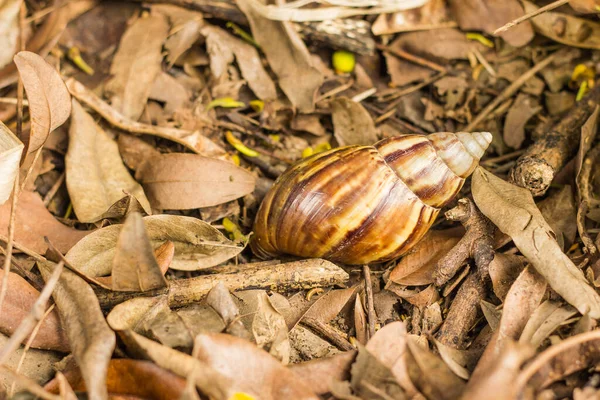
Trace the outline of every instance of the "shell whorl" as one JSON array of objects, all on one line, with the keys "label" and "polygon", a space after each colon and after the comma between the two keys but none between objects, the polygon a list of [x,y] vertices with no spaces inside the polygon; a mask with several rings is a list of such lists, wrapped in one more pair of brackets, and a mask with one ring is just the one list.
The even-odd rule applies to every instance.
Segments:
[{"label": "shell whorl", "polygon": [[447,203],[458,193],[466,177],[472,173],[491,140],[491,134],[485,133],[439,133],[428,135],[405,135],[383,140],[372,146],[349,146],[334,149],[303,160],[288,169],[275,183],[261,204],[255,222],[251,247],[256,255],[263,258],[283,253],[306,257],[321,257],[349,264],[361,264],[393,259],[409,250],[427,231],[436,218],[440,208]]}]

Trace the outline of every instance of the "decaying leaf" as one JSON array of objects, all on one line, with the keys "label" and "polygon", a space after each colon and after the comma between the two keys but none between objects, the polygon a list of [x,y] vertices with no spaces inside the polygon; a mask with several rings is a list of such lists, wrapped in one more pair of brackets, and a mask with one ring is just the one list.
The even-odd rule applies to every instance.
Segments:
[{"label": "decaying leaf", "polygon": [[520,250],[556,292],[583,314],[589,313],[593,317],[600,317],[600,297],[589,284],[583,274],[563,252],[552,235],[552,231],[535,205],[531,194],[528,190],[508,183],[479,167],[473,174],[473,197],[480,210],[504,233],[510,236]]},{"label": "decaying leaf", "polygon": [[[323,79],[321,72],[314,66],[306,46],[290,22],[283,22],[270,20],[264,17],[256,7],[256,2],[252,0],[236,0],[237,4],[249,20],[254,39],[258,42],[266,56],[271,68],[279,78],[278,83],[282,90],[290,100],[292,104],[302,112],[309,112],[313,110],[316,91],[321,86]],[[301,76],[301,81],[297,78]]]},{"label": "decaying leaf", "polygon": [[[43,236],[47,236],[60,252],[66,252],[81,239],[92,231],[81,231],[66,226],[59,222],[55,218],[46,208],[40,196],[37,193],[26,191],[20,193],[17,205],[15,229],[15,242],[24,246],[34,251],[39,254],[44,254],[48,248]],[[0,235],[7,237],[10,212],[10,200],[0,207]]]},{"label": "decaying leaf", "polygon": [[[600,49],[600,23],[587,19],[575,17],[570,15],[552,11],[547,11],[531,19],[531,22],[537,32],[553,40],[570,46],[591,49]],[[531,1],[521,0],[526,13],[530,13],[540,8]]]},{"label": "decaying leaf", "polygon": [[109,95],[113,107],[119,112],[128,118],[138,120],[142,113],[150,93],[153,81],[160,72],[162,59],[161,48],[167,37],[169,27],[165,17],[161,13],[140,18],[128,28],[121,39],[118,50],[113,60],[110,72],[113,78],[105,85],[105,90]]},{"label": "decaying leaf", "polygon": [[520,93],[513,103],[507,114],[504,125],[504,140],[507,145],[516,149],[520,148],[522,143],[525,139],[525,125],[529,119],[543,109],[536,100],[530,96]]},{"label": "decaying leaf", "polygon": [[346,305],[350,303],[350,302],[356,294],[358,288],[354,287],[355,288],[332,290],[321,297],[307,309],[303,316],[309,318],[314,318],[324,323],[327,323],[337,316]]},{"label": "decaying leaf", "polygon": [[204,24],[203,14],[169,4],[157,4],[152,6],[152,10],[167,16],[171,25],[169,35],[165,42],[164,47],[168,54],[166,58],[171,68],[182,54],[192,47],[193,44],[200,38],[201,34],[200,30]]},{"label": "decaying leaf", "polygon": [[131,176],[122,162],[119,152],[117,143],[107,135],[77,101],[73,99],[73,110],[69,132],[69,148],[65,157],[66,167],[66,180],[69,193],[77,218],[82,222],[96,222],[115,203],[126,196],[125,192],[130,193],[135,196],[147,213],[151,214],[150,206],[142,188]]},{"label": "decaying leaf", "polygon": [[18,138],[0,121],[0,205],[2,205],[10,196],[13,190],[14,184],[19,167],[21,156],[24,146]]},{"label": "decaying leaf", "polygon": [[58,71],[36,54],[28,51],[23,51],[16,54],[14,60],[27,95],[31,117],[31,128],[29,137],[25,139],[28,152],[34,152],[42,146],[51,132],[65,122],[71,113],[71,97]]},{"label": "decaying leaf", "polygon": [[332,117],[334,128],[334,135],[340,146],[355,145],[365,145],[369,146],[375,143],[377,139],[374,122],[369,113],[360,103],[357,103],[345,97],[338,97],[329,104],[332,110]]},{"label": "decaying leaf", "polygon": [[143,185],[145,191],[154,207],[160,209],[191,209],[219,205],[238,198],[250,193],[254,190],[256,178],[251,173],[229,162],[193,154],[171,153],[156,156],[150,159],[137,171],[136,176]]},{"label": "decaying leaf", "polygon": [[[158,215],[144,218],[147,234],[154,248],[168,240],[175,244],[175,255],[170,268],[184,270],[196,270],[213,266],[234,257],[243,250],[243,246],[237,246],[212,226],[196,218],[172,215]],[[113,225],[98,230],[89,235],[86,240],[82,240],[66,254],[67,261],[91,277],[110,275],[112,262],[114,258],[116,245],[122,225]]]},{"label": "decaying leaf", "polygon": [[362,399],[370,399],[389,398],[402,400],[407,398],[402,388],[395,378],[390,368],[383,364],[378,358],[374,356],[363,346],[359,344],[357,357],[351,369],[351,375],[350,386],[358,397]]},{"label": "decaying leaf", "polygon": [[[82,279],[70,271],[64,270],[53,292],[53,296],[66,331],[73,354],[79,366],[90,397],[98,399],[108,399],[106,384],[108,365],[115,347],[116,340],[114,332],[109,328],[100,309],[98,300],[91,287]],[[51,264],[44,262],[39,262],[38,267],[44,279],[48,278],[54,268]]]},{"label": "decaying leaf", "polygon": [[543,200],[537,204],[538,208],[556,236],[557,241],[561,246],[562,249],[567,250],[575,240],[577,233],[576,219],[577,213],[572,187],[567,185],[558,191],[552,192]]},{"label": "decaying leaf", "polygon": [[548,300],[538,306],[531,316],[524,328],[519,340],[522,343],[529,343],[535,348],[539,347],[548,336],[563,323],[568,319],[576,315],[577,311],[572,307],[567,305],[563,306],[558,302]]},{"label": "decaying leaf", "polygon": [[17,49],[17,41],[19,36],[18,19],[19,11],[22,0],[8,0],[1,3],[0,6],[0,42],[3,43],[3,47],[0,51],[0,69],[10,63]]},{"label": "decaying leaf", "polygon": [[156,258],[150,241],[146,232],[142,216],[138,213],[132,213],[127,218],[120,232],[116,247],[115,254],[112,263],[112,286],[113,290],[122,291],[145,291],[168,286]]},{"label": "decaying leaf", "polygon": [[233,36],[219,27],[207,25],[202,28],[201,32],[206,38],[207,51],[210,57],[210,63],[211,71],[215,79],[220,79],[227,70],[227,66],[235,60],[240,69],[242,75],[250,87],[257,97],[263,100],[273,100],[277,97],[275,85],[262,65],[258,51],[255,47]]}]

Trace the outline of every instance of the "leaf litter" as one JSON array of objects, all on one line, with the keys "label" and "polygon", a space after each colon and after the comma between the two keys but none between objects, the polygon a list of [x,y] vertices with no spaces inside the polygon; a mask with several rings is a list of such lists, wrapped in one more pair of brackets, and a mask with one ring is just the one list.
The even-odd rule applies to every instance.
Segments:
[{"label": "leaf litter", "polygon": [[[254,398],[445,399],[593,398],[600,390],[597,378],[600,256],[600,199],[598,123],[597,9],[588,1],[548,2],[477,0],[380,1],[278,2],[239,0],[213,3],[78,3],[0,2],[0,87],[0,231],[2,270],[0,290],[0,397],[19,398],[25,390],[45,398],[113,397],[248,399]],[[248,246],[257,209],[276,178],[296,160],[343,145],[370,145],[381,139],[404,134],[489,130],[494,142],[456,200],[445,206],[430,231],[405,257],[360,268],[319,259],[281,257],[262,260]],[[494,35],[497,29],[522,17],[523,21]],[[96,31],[105,23],[107,34]]]}]

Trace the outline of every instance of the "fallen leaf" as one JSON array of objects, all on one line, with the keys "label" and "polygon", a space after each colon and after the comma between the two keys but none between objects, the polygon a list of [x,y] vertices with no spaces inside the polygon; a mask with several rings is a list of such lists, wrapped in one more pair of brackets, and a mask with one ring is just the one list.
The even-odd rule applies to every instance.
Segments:
[{"label": "fallen leaf", "polygon": [[332,119],[334,127],[334,135],[337,141],[340,146],[357,145],[362,145],[371,146],[377,141],[377,137],[374,123],[368,111],[359,103],[357,103],[345,97],[337,97],[329,103],[332,111]]},{"label": "fallen leaf", "polygon": [[[29,313],[40,294],[41,293],[37,290],[22,277],[14,273],[10,272],[8,278],[8,288],[0,317],[0,332],[6,335],[11,336],[22,321]],[[31,345],[34,348],[48,350],[53,350],[63,352],[69,352],[70,348],[65,332],[62,326],[57,312],[55,310],[45,317]],[[0,273],[0,280],[4,274]]]},{"label": "fallen leaf", "polygon": [[17,43],[19,35],[19,26],[18,21],[19,11],[22,0],[6,0],[0,6],[0,42],[3,43],[3,48],[0,54],[0,68],[4,67],[12,61],[13,56],[17,50]]},{"label": "fallen leaf", "polygon": [[470,376],[470,373],[467,367],[469,363],[469,359],[468,350],[460,350],[446,345],[435,339],[433,341],[441,358],[455,375],[463,379],[468,380]]},{"label": "fallen leaf", "polygon": [[167,52],[167,59],[169,70],[181,56],[200,38],[201,34],[200,30],[204,24],[203,13],[193,11],[189,9],[168,4],[154,4],[151,11],[166,15],[169,20],[171,27],[169,34],[165,42],[164,47]]},{"label": "fallen leaf", "polygon": [[561,250],[557,242],[552,236],[552,231],[537,208],[529,191],[506,182],[478,166],[473,175],[472,191],[475,202],[484,215],[490,219],[502,232],[510,236],[519,250],[523,253],[536,269],[546,280],[555,291],[583,314],[589,313],[592,318],[600,318],[600,297],[589,284],[583,274]]},{"label": "fallen leaf", "polygon": [[0,121],[0,199],[0,205],[4,204],[8,199],[13,191],[14,183],[19,167],[21,156],[24,146],[18,138]]},{"label": "fallen leaf", "polygon": [[120,133],[117,140],[119,151],[125,165],[129,168],[135,171],[151,158],[160,155],[160,153],[149,141],[137,136],[124,133]]},{"label": "fallen leaf", "polygon": [[577,214],[575,200],[571,186],[565,185],[561,190],[552,192],[543,200],[537,204],[538,207],[544,218],[556,236],[557,241],[563,250],[568,250],[575,240],[577,233],[577,227],[576,222]]},{"label": "fallen leaf", "polygon": [[[195,270],[215,266],[237,255],[242,251],[243,247],[237,246],[215,228],[208,224],[196,218],[173,215],[158,215],[143,218],[150,241],[154,248],[168,240],[175,244],[175,255],[170,267],[179,270]],[[94,232],[71,249],[66,255],[68,261],[87,275],[94,277],[110,275],[112,262],[114,258],[118,236],[122,225],[111,225]]]},{"label": "fallen leaf", "polygon": [[216,159],[193,154],[175,153],[157,155],[144,163],[137,172],[136,176],[142,184],[153,206],[159,209],[192,209],[218,205],[244,196],[254,191],[256,179],[254,175],[232,163]]},{"label": "fallen leaf", "polygon": [[[553,11],[547,11],[531,19],[531,22],[538,33],[560,43],[570,46],[589,49],[600,49],[600,24],[591,20],[577,17],[566,14]],[[524,0],[521,0],[526,13],[530,13],[536,11],[539,7],[531,2]]]},{"label": "fallen leaf", "polygon": [[317,301],[308,308],[302,317],[313,318],[318,320],[324,323],[328,323],[338,315],[346,305],[351,304],[350,302],[356,294],[357,290],[357,286],[352,288],[342,289],[335,289],[328,292],[324,295],[318,298]]},{"label": "fallen leaf", "polygon": [[319,399],[309,387],[292,373],[266,352],[258,348],[250,342],[226,334],[203,334],[196,337],[194,352],[199,360],[207,364],[226,377],[235,381],[244,391],[261,399],[267,400],[283,398],[304,399]]},{"label": "fallen leaf", "polygon": [[563,306],[558,302],[548,300],[538,306],[527,322],[519,339],[519,343],[526,343],[530,344],[535,348],[539,347],[543,341],[568,319],[577,314],[577,312],[572,306]]},{"label": "fallen leaf", "polygon": [[384,35],[401,32],[414,31],[428,28],[434,26],[438,27],[443,26],[456,25],[456,23],[450,20],[449,11],[445,0],[429,0],[427,3],[420,7],[394,13],[383,13],[378,16],[371,28],[374,35]]},{"label": "fallen leaf", "polygon": [[[55,218],[46,208],[40,196],[37,193],[26,191],[20,193],[17,206],[15,225],[15,242],[24,246],[39,254],[44,254],[48,248],[43,236],[47,236],[60,252],[66,252],[72,247],[81,239],[92,231],[81,231],[66,226],[59,222]],[[8,227],[10,215],[10,200],[0,207],[0,234],[5,237],[8,237]]]},{"label": "fallen leaf", "polygon": [[537,100],[523,93],[519,93],[508,111],[504,124],[503,138],[506,144],[512,148],[519,149],[525,139],[525,126],[529,119],[542,110],[542,108]]},{"label": "fallen leaf", "polygon": [[271,68],[279,78],[277,82],[292,104],[302,112],[311,112],[314,108],[315,95],[323,81],[323,76],[315,66],[306,46],[291,23],[271,20],[264,17],[257,8],[256,2],[250,0],[235,0],[238,6],[248,18],[254,38],[265,54]]},{"label": "fallen leaf", "polygon": [[511,287],[525,266],[522,257],[510,254],[496,253],[489,265],[489,272],[492,283],[494,294],[503,302]]},{"label": "fallen leaf", "polygon": [[[109,362],[112,356],[116,341],[114,332],[107,325],[99,305],[98,300],[91,287],[82,279],[70,271],[64,269],[53,293],[53,297],[65,328],[74,357],[80,367],[90,398],[101,399],[108,399],[108,394],[106,386],[106,379]],[[44,279],[48,279],[53,268],[48,262],[38,262],[38,267]]]},{"label": "fallen leaf", "polygon": [[189,102],[191,95],[187,88],[171,75],[165,72],[161,72],[156,76],[151,85],[151,89],[149,94],[149,98],[160,102],[165,103],[164,108],[164,112],[171,115],[180,109],[189,106]]},{"label": "fallen leaf", "polygon": [[112,289],[116,291],[146,291],[159,288],[166,287],[167,283],[155,257],[153,248],[145,229],[144,221],[139,213],[132,213],[127,218],[121,229],[116,245],[115,254],[112,263]]},{"label": "fallen leaf", "polygon": [[[129,359],[112,359],[108,366],[106,385],[110,398],[123,397],[152,400],[175,399],[179,398],[183,392],[186,384],[185,379],[163,369],[152,362]],[[63,372],[70,386],[77,392],[87,392],[80,368],[74,367]],[[45,385],[45,389],[51,393],[59,393],[59,382],[55,379]]]},{"label": "fallen leaf", "polygon": [[152,87],[152,83],[161,71],[162,55],[161,51],[168,34],[169,27],[165,17],[159,14],[139,18],[126,30],[121,39],[118,50],[113,59],[110,71],[112,79],[107,82],[104,89],[111,101],[112,106],[123,115],[133,120],[138,120],[144,109]]},{"label": "fallen leaf", "polygon": [[356,334],[356,339],[360,344],[365,345],[368,339],[368,326],[367,319],[364,308],[360,299],[360,295],[355,297],[354,312],[354,326]]},{"label": "fallen leaf", "polygon": [[288,368],[297,376],[305,382],[307,386],[310,386],[316,395],[322,395],[331,392],[330,383],[334,381],[344,381],[350,379],[350,368],[356,357],[356,351],[348,351],[329,357],[316,359],[308,361],[289,365]]},{"label": "fallen leaf", "polygon": [[25,138],[26,148],[28,153],[36,151],[43,145],[51,131],[63,124],[68,118],[71,112],[71,97],[58,71],[36,54],[28,51],[21,51],[15,55],[14,60],[27,95],[31,117],[31,126],[29,137]]},{"label": "fallen leaf", "polygon": [[[518,0],[449,0],[450,8],[454,17],[462,30],[481,30],[489,34],[493,34],[496,29],[513,20],[524,15],[527,10],[524,12]],[[519,47],[524,46],[532,40],[535,35],[530,22],[527,20],[498,35],[512,46]]]},{"label": "fallen leaf", "polygon": [[388,398],[402,400],[407,398],[402,388],[396,379],[390,368],[384,364],[374,356],[363,346],[359,344],[357,357],[351,368],[351,373],[350,386],[358,397],[362,399],[375,399]]},{"label": "fallen leaf", "polygon": [[266,100],[273,100],[277,98],[276,88],[273,82],[264,68],[257,49],[253,46],[233,36],[226,31],[216,26],[206,25],[201,29],[201,33],[205,36],[207,51],[210,57],[210,66],[213,77],[218,80],[227,72],[227,68],[235,59],[243,77],[247,82],[249,87],[259,99]]},{"label": "fallen leaf", "polygon": [[124,165],[119,154],[117,143],[103,131],[77,101],[73,99],[73,109],[69,134],[69,147],[65,157],[66,169],[66,182],[73,207],[79,221],[84,222],[96,222],[115,203],[126,196],[124,192],[130,193],[135,196],[147,213],[151,214],[150,206],[142,188],[131,176]]}]

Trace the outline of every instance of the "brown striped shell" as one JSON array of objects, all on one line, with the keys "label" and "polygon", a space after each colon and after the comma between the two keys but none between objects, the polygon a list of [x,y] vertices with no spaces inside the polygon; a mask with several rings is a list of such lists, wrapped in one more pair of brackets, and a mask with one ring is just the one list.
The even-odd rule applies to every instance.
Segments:
[{"label": "brown striped shell", "polygon": [[442,132],[429,135],[405,135],[379,141],[373,146],[347,146],[320,153],[296,163],[280,176],[261,204],[255,222],[251,246],[254,253],[261,258],[286,254],[304,257],[318,257],[349,264],[362,264],[391,260],[405,253],[421,239],[437,217],[439,210],[456,196],[468,176],[473,172],[493,137],[489,132],[453,133]]}]

